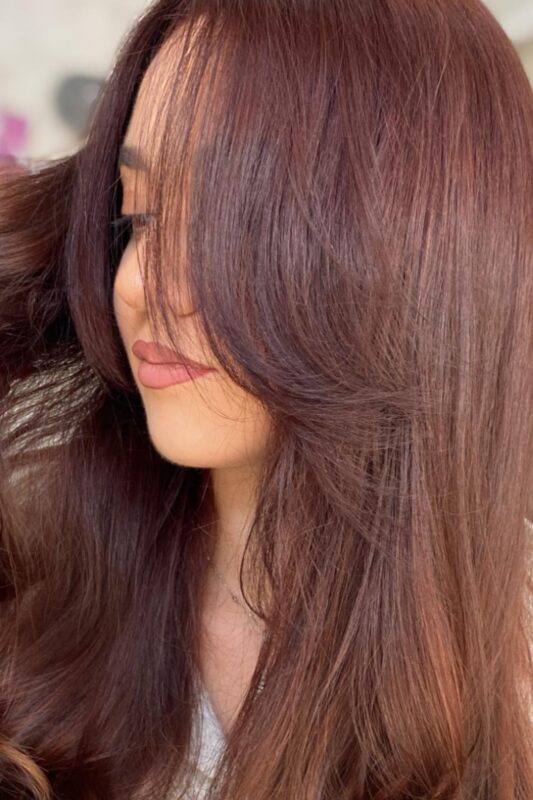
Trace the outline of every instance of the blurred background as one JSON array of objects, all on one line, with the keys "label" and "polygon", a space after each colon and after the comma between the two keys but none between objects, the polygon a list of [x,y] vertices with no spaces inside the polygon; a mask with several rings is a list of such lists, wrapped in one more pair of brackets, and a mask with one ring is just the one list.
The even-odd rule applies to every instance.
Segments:
[{"label": "blurred background", "polygon": [[[112,65],[118,45],[135,20],[152,3],[147,0],[0,0],[0,162],[63,156],[77,149],[84,137],[92,106],[101,85]],[[533,84],[533,0],[485,0],[485,4],[496,17],[514,44]]]}]

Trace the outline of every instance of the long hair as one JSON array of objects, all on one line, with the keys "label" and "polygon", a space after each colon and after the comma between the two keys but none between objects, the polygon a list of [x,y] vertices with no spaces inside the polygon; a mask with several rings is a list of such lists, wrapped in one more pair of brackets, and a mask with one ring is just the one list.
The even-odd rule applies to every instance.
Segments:
[{"label": "long hair", "polygon": [[[128,232],[116,227],[119,210],[118,154],[142,77],[160,48],[186,41],[161,92],[156,134],[147,132],[145,146],[154,156],[149,179],[151,212],[142,260],[151,323],[179,350],[178,265],[185,265],[200,331],[229,376],[267,408],[273,424],[240,576],[242,590],[268,629],[250,686],[227,740],[209,795],[226,800],[528,800],[533,782],[532,668],[533,304],[533,92],[511,41],[480,0],[160,0],[147,10],[124,39],[78,152],[2,178],[0,190],[0,796],[46,800],[109,800],[186,797],[191,778],[199,621],[197,594],[205,570],[206,526],[213,500],[206,470],[172,463],[155,451],[112,311],[113,279]],[[245,561],[254,580],[243,581]]]}]

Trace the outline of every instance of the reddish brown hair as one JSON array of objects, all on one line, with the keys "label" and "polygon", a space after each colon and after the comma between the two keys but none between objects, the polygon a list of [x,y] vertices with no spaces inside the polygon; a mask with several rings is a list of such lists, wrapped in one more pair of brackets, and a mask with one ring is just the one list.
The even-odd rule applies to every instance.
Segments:
[{"label": "reddish brown hair", "polygon": [[[151,185],[155,223],[147,234],[146,283],[151,314],[179,350],[169,279],[178,260],[184,164],[193,169],[187,212],[186,260],[198,319],[214,354],[238,383],[263,401],[273,419],[273,432],[247,552],[261,580],[244,588],[269,630],[244,705],[230,733],[211,796],[231,800],[528,800],[533,785],[531,535],[533,468],[533,92],[512,43],[479,0],[160,0],[141,17],[125,41],[98,101],[87,140],[76,154],[44,164],[25,175],[3,177],[0,190],[0,593],[1,796],[44,800],[119,800],[169,797],[174,781],[185,787],[196,693],[197,593],[205,566],[202,521],[211,501],[205,472],[170,463],[155,453],[111,309],[113,278],[124,241],[110,225],[120,210],[117,157],[143,73],[161,46],[178,27],[185,36],[202,16],[199,34],[170,77]],[[201,150],[189,137],[200,85],[209,88],[200,130],[218,133]],[[264,603],[267,578],[273,602]]]}]

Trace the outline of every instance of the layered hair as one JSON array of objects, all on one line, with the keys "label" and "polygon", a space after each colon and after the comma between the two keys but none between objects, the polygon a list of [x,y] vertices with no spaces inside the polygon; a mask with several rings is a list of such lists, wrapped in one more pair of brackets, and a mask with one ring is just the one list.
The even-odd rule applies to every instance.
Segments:
[{"label": "layered hair", "polygon": [[157,139],[144,144],[155,155],[149,179],[150,213],[142,259],[150,321],[179,350],[177,264],[185,264],[200,331],[233,381],[260,400],[272,419],[272,438],[262,466],[257,505],[244,556],[257,579],[240,587],[268,629],[250,687],[227,740],[209,795],[226,800],[527,800],[533,784],[532,666],[533,304],[533,92],[511,41],[480,0],[159,0],[140,17],[125,38],[95,106],[86,139],[77,152],[1,178],[0,194],[0,794],[34,800],[110,800],[185,797],[195,757],[192,732],[198,696],[198,594],[205,568],[205,520],[214,506],[207,471],[170,462],[155,451],[112,310],[113,280],[129,231],[116,228],[121,199],[117,159],[141,80],[156,53],[179,32],[186,43],[161,89]]}]

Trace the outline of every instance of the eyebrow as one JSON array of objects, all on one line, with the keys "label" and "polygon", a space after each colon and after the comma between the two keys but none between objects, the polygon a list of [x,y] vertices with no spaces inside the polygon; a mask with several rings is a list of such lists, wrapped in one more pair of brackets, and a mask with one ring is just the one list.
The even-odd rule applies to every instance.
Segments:
[{"label": "eyebrow", "polygon": [[148,171],[148,166],[141,154],[139,150],[133,147],[125,145],[122,145],[119,152],[119,166],[123,165],[124,166],[129,167],[135,170]]},{"label": "eyebrow", "polygon": [[[140,151],[135,147],[127,145],[122,145],[119,152],[118,166],[122,165],[140,171],[148,172],[150,168]],[[212,141],[205,144],[199,145],[196,149],[196,156],[200,153],[204,156],[211,156],[213,151],[216,151],[216,144]]]}]

